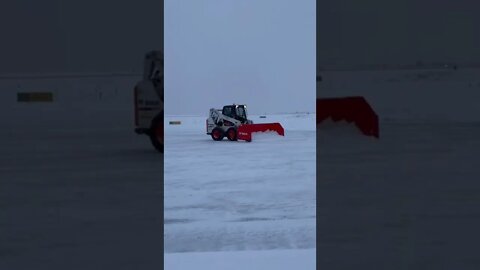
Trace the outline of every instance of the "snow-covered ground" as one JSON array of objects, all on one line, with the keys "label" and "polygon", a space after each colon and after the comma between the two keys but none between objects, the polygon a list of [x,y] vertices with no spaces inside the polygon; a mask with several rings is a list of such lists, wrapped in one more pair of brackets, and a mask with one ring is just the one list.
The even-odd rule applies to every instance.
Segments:
[{"label": "snow-covered ground", "polygon": [[162,235],[161,208],[162,202],[161,181],[163,157],[153,150],[147,138],[135,134],[133,130],[132,91],[136,78],[128,80],[113,80],[118,88],[108,83],[112,78],[104,79],[94,79],[82,84],[82,80],[65,80],[65,84],[60,85],[60,80],[50,79],[50,83],[37,83],[19,79],[20,91],[45,91],[59,85],[54,103],[38,104],[16,103],[16,84],[9,80],[0,83],[0,269],[28,270],[33,269],[157,269],[161,263]]},{"label": "snow-covered ground", "polygon": [[249,269],[250,270],[262,270],[271,269],[280,270],[303,269],[315,269],[315,249],[300,249],[294,250],[291,249],[287,250],[236,251],[210,252],[180,253],[166,253],[165,258],[164,270],[181,269],[218,269],[241,270]]},{"label": "snow-covered ground", "polygon": [[[214,141],[206,134],[205,125],[206,116],[166,116],[165,129],[165,235],[166,269],[185,269],[182,262],[187,261],[196,265],[196,269],[235,269],[232,265],[241,269],[292,269],[286,267],[296,265],[303,269],[314,269],[315,255],[315,153],[316,149],[315,122],[315,114],[291,114],[287,115],[267,115],[267,119],[262,119],[257,116],[250,116],[256,123],[267,122],[279,122],[285,127],[285,137],[274,134],[254,134],[252,143],[242,141],[232,142],[226,140],[219,142]],[[181,125],[168,125],[171,120],[181,121]],[[293,250],[289,256],[285,250]],[[257,253],[256,250],[270,250]],[[281,265],[285,268],[277,268]]]},{"label": "snow-covered ground", "polygon": [[478,232],[480,225],[480,169],[478,165],[478,155],[480,151],[480,124],[440,124],[384,123],[381,128],[382,134],[380,140],[364,137],[352,127],[342,125],[320,129],[318,141],[320,150],[317,154],[318,216],[318,240],[317,249],[321,255],[317,259],[324,269],[358,269],[371,268],[373,263],[376,269],[477,269],[480,264],[477,247],[480,240]]},{"label": "snow-covered ground", "polygon": [[[364,137],[350,125],[321,125],[317,149],[312,135],[311,118],[269,114],[265,121],[280,121],[286,127],[286,136],[257,136],[252,143],[213,142],[205,133],[205,116],[169,118],[183,121],[182,125],[166,127],[166,148],[165,173],[170,173],[165,185],[165,266],[169,269],[207,268],[232,269],[250,263],[245,269],[266,268],[265,263],[276,269],[294,269],[288,263],[296,263],[298,269],[309,269],[314,260],[315,234],[314,180],[305,183],[311,171],[299,169],[316,160],[317,176],[318,235],[316,249],[321,255],[317,259],[322,269],[477,269],[480,219],[480,170],[477,160],[480,144],[479,70],[332,72],[322,73],[325,85],[320,88],[319,96],[364,95],[382,119],[380,140]],[[132,89],[136,79],[117,79],[113,85],[106,81],[63,81],[21,84],[19,80],[0,81],[0,269],[158,269],[162,239],[159,207],[161,203],[160,181],[162,156],[153,151],[146,137],[133,134]],[[45,91],[53,88],[58,98],[53,104],[16,104],[16,91]],[[253,181],[239,176],[263,176]],[[280,153],[291,155],[291,164]],[[184,157],[189,163],[173,162]]]}]

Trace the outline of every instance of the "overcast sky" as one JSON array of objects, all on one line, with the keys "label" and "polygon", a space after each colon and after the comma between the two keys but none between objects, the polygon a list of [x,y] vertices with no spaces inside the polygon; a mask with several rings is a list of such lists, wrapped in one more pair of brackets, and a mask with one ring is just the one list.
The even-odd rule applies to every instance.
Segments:
[{"label": "overcast sky", "polygon": [[[0,5],[0,73],[51,72],[108,72],[141,70],[144,52],[161,47],[163,40],[162,0],[139,0],[135,1],[93,0],[1,0]],[[317,16],[318,20],[317,53],[318,65],[323,66],[338,64],[346,66],[358,64],[387,64],[437,61],[480,62],[480,1],[476,0],[340,0],[318,0]],[[218,56],[231,55],[233,51],[245,62],[237,61],[236,65],[246,65],[255,61],[272,63],[271,56],[282,50],[283,67],[289,61],[298,66],[312,43],[306,44],[304,38],[311,30],[308,26],[315,13],[310,12],[315,4],[312,0],[291,1],[243,0],[178,0],[167,2],[170,44],[189,44],[191,52],[215,52]],[[178,62],[181,57],[191,58],[177,51],[173,56]],[[229,53],[226,48],[219,50],[222,44],[234,44]],[[270,40],[277,45],[265,48]],[[223,58],[226,63],[233,65],[227,58]],[[207,43],[213,46],[205,50]],[[225,73],[229,70],[223,64]],[[258,48],[253,47],[260,43]]]},{"label": "overcast sky", "polygon": [[57,0],[1,0],[0,5],[0,73],[61,72],[110,72],[141,71],[143,67],[143,58],[146,51],[160,48],[163,40],[163,34],[162,1],[154,0],[121,1],[109,0],[71,0],[67,1]]},{"label": "overcast sky", "polygon": [[224,105],[233,103],[247,104],[250,113],[267,113],[309,111],[315,111],[316,64],[315,49],[315,0],[292,1],[288,0],[165,0],[165,106],[166,114],[200,114],[207,115],[210,107],[220,108]]},{"label": "overcast sky", "polygon": [[322,0],[317,8],[318,26],[317,24],[318,66],[326,66],[338,64],[343,66],[369,64],[404,64],[414,63],[418,60],[426,62],[444,61],[463,62],[480,62],[480,1],[476,0],[371,0]]}]

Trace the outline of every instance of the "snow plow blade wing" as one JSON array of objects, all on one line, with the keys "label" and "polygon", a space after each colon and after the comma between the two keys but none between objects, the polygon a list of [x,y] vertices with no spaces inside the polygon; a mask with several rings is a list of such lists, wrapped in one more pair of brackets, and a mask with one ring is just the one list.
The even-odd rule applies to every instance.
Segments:
[{"label": "snow plow blade wing", "polygon": [[261,132],[274,131],[278,133],[279,135],[284,136],[284,129],[281,125],[280,123],[261,123],[257,124],[246,124],[239,126],[237,133],[238,133],[237,138],[240,140],[244,140],[250,142],[252,141],[252,133],[257,132]]},{"label": "snow plow blade wing", "polygon": [[317,115],[317,125],[323,121],[329,118],[336,122],[339,121],[344,120],[350,123],[354,122],[357,127],[361,130],[364,135],[371,136],[379,138],[379,121],[378,116],[365,99],[364,97],[358,96],[352,97],[317,99],[316,107]]}]

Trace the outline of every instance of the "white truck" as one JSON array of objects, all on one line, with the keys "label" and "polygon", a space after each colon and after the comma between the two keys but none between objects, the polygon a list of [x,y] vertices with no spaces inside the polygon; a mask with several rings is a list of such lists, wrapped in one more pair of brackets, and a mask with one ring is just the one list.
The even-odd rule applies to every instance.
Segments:
[{"label": "white truck", "polygon": [[138,134],[144,134],[149,137],[154,148],[163,154],[164,148],[164,133],[163,129],[164,109],[164,62],[163,53],[160,51],[151,51],[145,55],[144,66],[143,79],[137,83],[134,89],[134,110],[135,132]]}]

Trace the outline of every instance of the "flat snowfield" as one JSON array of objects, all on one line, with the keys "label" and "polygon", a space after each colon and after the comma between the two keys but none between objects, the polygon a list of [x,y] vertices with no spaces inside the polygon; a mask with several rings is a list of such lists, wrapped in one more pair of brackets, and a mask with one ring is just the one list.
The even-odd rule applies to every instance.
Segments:
[{"label": "flat snowfield", "polygon": [[179,269],[216,269],[243,270],[247,269],[252,270],[271,270],[312,269],[316,269],[315,249],[302,249],[292,250],[287,250],[237,251],[209,252],[183,253],[169,253],[165,254],[164,270]]},{"label": "flat snowfield", "polygon": [[[311,266],[303,269],[314,269],[315,227],[315,193],[316,151],[315,114],[289,114],[285,115],[267,115],[267,119],[261,119],[257,116],[252,116],[253,122],[279,122],[285,127],[285,138],[274,133],[255,133],[252,142],[238,141],[214,141],[206,132],[206,116],[167,116],[165,120],[165,246],[167,269],[182,269],[182,261],[206,262],[201,269],[235,269],[220,263],[215,268],[210,259],[228,262],[230,258],[238,264],[247,263],[252,267],[242,269],[288,269],[275,267],[283,260],[284,265],[300,265]],[[301,256],[285,256],[285,250],[311,250],[300,252]],[[268,254],[271,264],[270,268],[260,254]],[[254,250],[270,250],[270,252],[253,255]],[[170,125],[169,121],[181,121],[181,125]],[[203,259],[199,252],[212,252]],[[231,251],[250,251],[250,253],[236,253]],[[253,258],[258,258],[258,265],[252,262]],[[284,250],[276,252],[272,250]]]},{"label": "flat snowfield", "polygon": [[371,269],[374,262],[374,269],[477,269],[480,264],[477,247],[480,240],[478,232],[480,225],[480,170],[478,160],[480,149],[480,125],[475,123],[434,123],[382,122],[380,140],[364,136],[353,126],[340,123],[336,125],[320,125],[318,133],[317,174],[318,195],[318,242],[317,249],[321,255],[317,259],[324,269]]},{"label": "flat snowfield", "polygon": [[15,88],[2,88],[0,114],[0,241],[0,269],[28,270],[33,269],[157,269],[161,263],[162,235],[161,207],[162,203],[161,182],[163,157],[152,148],[147,138],[134,133],[131,83],[124,84],[127,89],[115,91],[104,91],[100,100],[93,90],[84,89],[59,91],[53,103],[34,104],[16,103],[16,95]]}]

